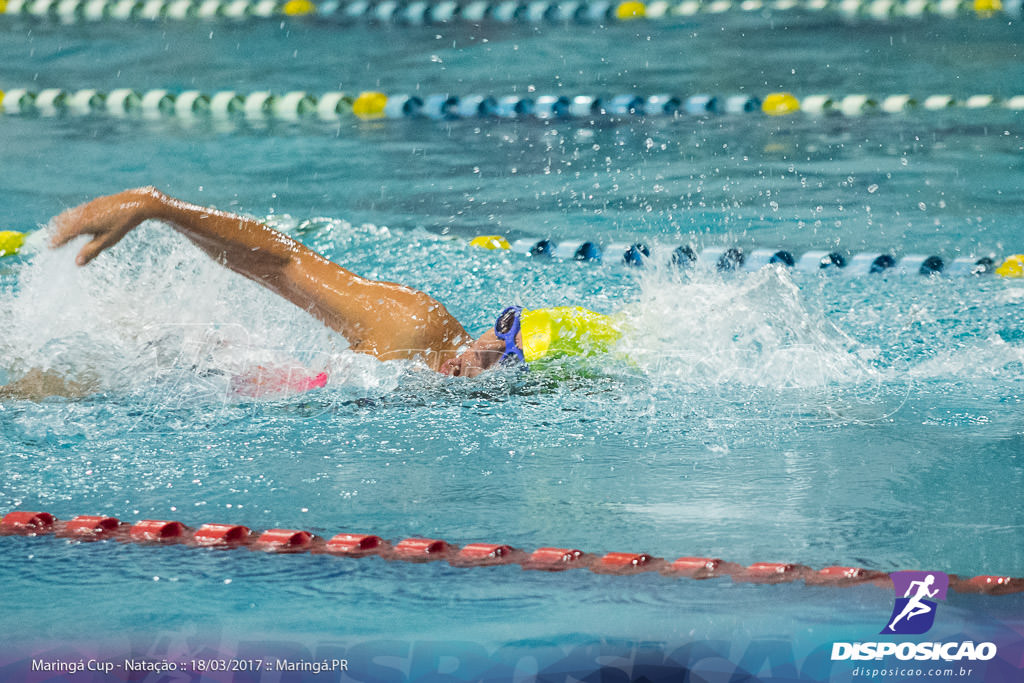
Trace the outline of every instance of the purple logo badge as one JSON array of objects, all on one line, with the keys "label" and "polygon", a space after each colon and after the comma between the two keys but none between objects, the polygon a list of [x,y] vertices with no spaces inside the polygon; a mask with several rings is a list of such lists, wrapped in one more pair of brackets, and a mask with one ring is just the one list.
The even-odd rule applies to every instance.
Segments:
[{"label": "purple logo badge", "polygon": [[949,582],[948,574],[939,572],[904,571],[891,573],[896,597],[894,607],[887,626],[882,630],[880,634],[895,634],[912,635],[926,633],[933,625],[937,604],[935,600],[945,600]]}]

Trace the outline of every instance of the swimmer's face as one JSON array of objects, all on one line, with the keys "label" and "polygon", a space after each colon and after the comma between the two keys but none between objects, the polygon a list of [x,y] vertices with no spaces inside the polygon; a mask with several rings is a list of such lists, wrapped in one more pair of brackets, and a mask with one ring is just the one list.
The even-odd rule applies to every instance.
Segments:
[{"label": "swimmer's face", "polygon": [[439,371],[446,375],[460,377],[475,377],[483,372],[492,368],[498,364],[504,352],[505,343],[497,338],[493,330],[489,330],[471,344],[470,348],[458,356],[443,363]]}]

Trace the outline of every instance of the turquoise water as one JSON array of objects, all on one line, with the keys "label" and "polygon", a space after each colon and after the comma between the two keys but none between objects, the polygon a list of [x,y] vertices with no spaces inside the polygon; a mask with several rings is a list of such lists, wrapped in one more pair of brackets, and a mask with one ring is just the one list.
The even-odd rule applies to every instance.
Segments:
[{"label": "turquoise water", "polygon": [[[506,305],[575,305],[626,313],[633,331],[615,353],[526,373],[494,373],[466,382],[360,356],[300,311],[216,266],[160,225],[146,225],[87,269],[74,269],[71,251],[43,251],[0,262],[2,376],[42,366],[93,380],[99,388],[87,399],[0,403],[1,509],[42,509],[64,518],[82,514],[299,528],[326,536],[342,531],[500,543],[727,559],[1019,576],[1024,573],[1020,492],[1024,479],[1024,286],[1014,280],[897,274],[866,278],[772,269],[730,275],[672,270],[663,256],[678,244],[934,254],[949,258],[1020,253],[1021,129],[1017,113],[956,111],[891,117],[766,119],[759,116],[653,121],[395,122],[214,127],[142,120],[1,118],[4,228],[31,229],[92,195],[149,183],[191,200],[256,215],[360,274],[411,284],[439,299],[476,334]],[[253,642],[319,657],[337,643],[448,642],[459,653],[471,648],[568,648],[595,642],[663,648],[715,639],[790,641],[798,656],[839,639],[871,639],[891,610],[892,596],[879,587],[834,588],[532,572],[297,556],[0,537],[4,632],[27,651],[53,641],[116,649],[127,639],[151,654],[195,647],[194,639],[234,652]],[[1016,94],[1023,84],[1015,23],[934,21],[844,26],[798,16],[790,23],[744,19],[566,31],[557,27],[388,29],[301,23],[61,27],[15,20],[3,25],[4,87],[131,87],[496,92],[534,86],[538,92],[818,92]],[[658,256],[650,268],[542,260],[469,248],[467,237],[488,234],[650,243]],[[296,397],[245,401],[227,395],[231,375],[268,362],[329,371],[327,388]],[[980,636],[1020,622],[1022,598],[950,595],[940,632]]]}]

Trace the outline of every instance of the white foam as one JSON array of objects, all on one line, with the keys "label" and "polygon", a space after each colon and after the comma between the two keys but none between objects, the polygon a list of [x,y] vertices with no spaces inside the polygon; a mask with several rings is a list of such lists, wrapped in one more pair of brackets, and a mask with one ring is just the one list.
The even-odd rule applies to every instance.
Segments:
[{"label": "white foam", "polygon": [[370,388],[393,383],[396,371],[347,351],[347,342],[303,311],[261,287],[212,261],[184,238],[160,224],[144,224],[86,267],[76,267],[72,261],[85,238],[59,250],[43,249],[18,270],[18,286],[0,315],[5,334],[0,344],[12,374],[32,368],[52,369],[73,377],[87,375],[97,379],[102,389],[140,389],[170,373],[184,371],[200,376],[235,373],[260,364],[301,364],[315,372],[330,370],[331,384]]},{"label": "white foam", "polygon": [[944,379],[948,378],[975,379],[1024,380],[1024,345],[1008,342],[997,334],[993,334],[984,339],[978,339],[956,347],[943,349],[934,356],[909,368],[907,372],[908,376],[914,379]]},{"label": "white foam", "polygon": [[769,267],[737,277],[724,277],[698,269],[683,278],[663,270],[653,270],[642,278],[639,299],[626,310],[631,331],[623,341],[623,350],[647,374],[684,385],[702,386],[727,384],[780,388],[816,387],[839,383],[860,383],[879,379],[870,362],[876,351],[860,345],[829,321],[820,308],[812,307],[807,293],[797,287],[788,268]]},{"label": "white foam", "polygon": [[[859,385],[907,379],[943,379],[1021,373],[1024,347],[994,335],[977,338],[968,346],[938,337],[929,357],[908,369],[908,358],[879,363],[878,345],[890,337],[861,334],[886,322],[885,307],[860,305],[855,318],[828,317],[825,289],[833,281],[770,265],[754,272],[721,274],[700,267],[685,271],[652,260],[643,271],[597,270],[599,276],[621,278],[614,286],[595,287],[593,279],[571,270],[572,277],[554,278],[531,262],[516,268],[516,255],[471,254],[473,261],[460,260],[462,246],[447,239],[414,231],[415,244],[373,225],[356,228],[341,220],[317,219],[301,223],[279,215],[273,225],[345,256],[346,265],[368,276],[411,282],[450,304],[463,302],[462,316],[475,315],[481,332],[493,319],[491,309],[515,300],[528,306],[581,305],[610,314],[621,308],[628,330],[608,370],[643,375],[662,388],[755,387],[776,390]],[[87,267],[77,268],[72,261],[81,243],[59,250],[42,249],[16,270],[17,285],[0,310],[0,353],[11,378],[31,368],[52,369],[71,377],[96,377],[102,390],[143,391],[172,377],[176,391],[211,394],[225,391],[231,377],[261,364],[329,373],[328,390],[341,395],[383,395],[403,384],[420,385],[420,373],[409,373],[409,363],[383,363],[348,350],[344,339],[298,308],[210,260],[184,238],[156,223],[143,225]],[[989,295],[994,304],[1015,305],[1022,294],[1007,287]],[[426,269],[405,254],[425,251],[437,266]],[[380,266],[380,254],[392,254],[393,263]],[[441,381],[432,373],[426,373],[429,383]],[[856,326],[851,337],[841,326]]]}]

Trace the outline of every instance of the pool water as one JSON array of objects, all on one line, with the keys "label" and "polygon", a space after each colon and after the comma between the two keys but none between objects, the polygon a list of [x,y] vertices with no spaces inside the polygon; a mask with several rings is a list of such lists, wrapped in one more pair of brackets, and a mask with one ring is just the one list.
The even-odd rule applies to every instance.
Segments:
[{"label": "pool water", "polygon": [[[580,305],[626,316],[630,334],[608,355],[462,380],[361,356],[307,315],[214,264],[165,227],[148,223],[86,269],[74,268],[72,250],[34,250],[0,261],[0,380],[42,366],[94,384],[87,399],[0,402],[1,509],[43,509],[63,518],[86,514],[305,529],[322,536],[348,531],[510,545],[713,557],[749,565],[758,561],[1023,576],[1024,285],[1006,278],[798,272],[779,267],[727,274],[672,268],[667,256],[675,246],[810,249],[977,258],[1024,252],[1020,215],[1022,130],[1017,112],[952,110],[896,116],[767,118],[759,115],[654,120],[396,121],[213,126],[208,123],[4,116],[0,121],[5,177],[2,227],[32,231],[65,207],[125,187],[150,184],[190,200],[256,216],[360,274],[410,284],[440,299],[474,333],[484,332],[502,306]],[[363,666],[361,679],[481,678],[488,657],[523,677],[565,661],[631,653],[637,662],[701,644],[732,642],[724,658],[760,673],[756,644],[787,642],[792,657],[767,663],[765,679],[851,673],[820,655],[835,640],[873,640],[893,605],[888,590],[680,580],[653,574],[625,577],[348,559],[0,537],[4,640],[19,653],[45,651],[53,642],[148,655],[273,652],[312,660],[343,652]],[[71,25],[4,19],[0,51],[6,87],[381,90],[388,92],[718,92],[1019,93],[1023,84],[1016,22],[997,19],[843,24],[796,14],[792,18],[749,16],[602,27],[343,26],[306,22]],[[469,247],[477,234],[650,244],[655,256],[646,268],[542,259]],[[932,638],[967,636],[1019,645],[1023,598],[950,594]],[[259,365],[299,366],[330,375],[326,388],[295,396],[244,399],[230,394],[231,377]]]}]

